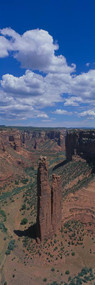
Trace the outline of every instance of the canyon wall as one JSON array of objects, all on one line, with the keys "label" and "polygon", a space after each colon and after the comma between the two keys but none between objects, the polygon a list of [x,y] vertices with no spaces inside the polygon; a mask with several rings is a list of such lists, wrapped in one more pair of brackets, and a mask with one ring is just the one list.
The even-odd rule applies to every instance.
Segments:
[{"label": "canyon wall", "polygon": [[65,138],[64,140],[65,134],[65,130],[60,130],[62,131],[56,130],[47,130],[27,131],[29,130],[22,132],[22,142],[25,146],[29,147],[28,146],[30,142],[32,147],[33,148],[38,150],[39,148],[39,144],[41,144],[48,140],[50,140],[56,142],[57,145],[63,150],[65,150]]},{"label": "canyon wall", "polygon": [[75,131],[68,131],[66,137],[65,143],[66,149],[66,156],[67,160],[72,160],[73,156],[74,155],[78,155],[83,158],[87,160],[88,162],[95,159],[95,131],[91,130],[84,130],[86,131],[81,130],[77,130]]},{"label": "canyon wall", "polygon": [[15,127],[2,127],[1,125],[0,130],[0,192],[2,191],[2,187],[6,184],[6,181],[10,183],[12,179],[13,180],[18,179],[18,176],[21,177],[26,175],[24,169],[28,167],[31,167],[31,163],[34,167],[37,166],[37,160],[40,154],[52,156],[52,155],[57,153],[61,151],[65,151],[65,130],[63,129],[61,130],[57,129],[41,128],[23,127],[25,128]]},{"label": "canyon wall", "polygon": [[21,135],[19,131],[20,130],[14,130],[8,129],[10,130],[0,130],[0,150],[5,151],[6,151],[7,147],[12,147],[14,150],[19,151],[19,150],[21,147],[22,146]]},{"label": "canyon wall", "polygon": [[49,140],[50,141],[54,141],[59,148],[61,150],[65,151],[65,138],[64,140],[65,135],[65,131],[64,129],[59,131],[60,130],[45,130],[45,132],[42,128],[42,130],[35,130],[26,128],[25,130],[14,128],[8,128],[2,129],[1,127],[0,132],[0,151],[4,151],[8,148],[6,147],[11,147],[15,150],[19,152],[21,147],[34,149],[38,150],[39,149],[39,145],[44,143]]},{"label": "canyon wall", "polygon": [[37,237],[42,241],[49,238],[60,229],[61,229],[62,213],[62,204],[61,206],[62,200],[62,190],[60,176],[58,176],[55,174],[53,174],[52,179],[52,186],[50,187],[48,176],[47,160],[46,157],[41,157],[40,160],[38,168],[37,179],[37,195],[38,199],[37,208]]}]

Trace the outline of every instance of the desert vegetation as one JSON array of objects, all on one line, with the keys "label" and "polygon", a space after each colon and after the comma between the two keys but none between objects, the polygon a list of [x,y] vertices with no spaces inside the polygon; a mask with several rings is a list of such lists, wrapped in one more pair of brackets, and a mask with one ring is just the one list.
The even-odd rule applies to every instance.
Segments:
[{"label": "desert vegetation", "polygon": [[[0,204],[0,261],[1,267],[0,272],[1,276],[0,283],[2,285],[17,285],[20,279],[22,284],[27,284],[27,279],[29,284],[37,285],[40,284],[53,285],[66,284],[71,285],[88,283],[86,284],[94,284],[95,280],[95,235],[94,212],[94,199],[95,177],[90,164],[85,161],[66,161],[65,151],[61,149],[58,145],[57,141],[46,139],[43,144],[39,142],[39,149],[34,149],[29,140],[27,146],[23,145],[23,151],[16,152],[13,148],[8,146],[6,156],[10,155],[11,159],[8,163],[11,161],[14,172],[14,176],[7,180],[1,185]],[[41,243],[37,243],[35,233],[35,228],[37,213],[37,170],[39,158],[41,154],[47,156],[49,172],[49,181],[51,186],[51,179],[53,172],[61,176],[63,196],[63,216],[61,230],[51,238],[46,240]],[[6,158],[4,158],[4,165],[2,159],[2,163],[5,172]],[[19,161],[18,166],[19,171],[17,173],[17,166],[16,161]],[[84,196],[84,202],[82,205],[83,198]],[[82,219],[87,216],[86,220]],[[21,273],[23,270],[23,277]]]}]

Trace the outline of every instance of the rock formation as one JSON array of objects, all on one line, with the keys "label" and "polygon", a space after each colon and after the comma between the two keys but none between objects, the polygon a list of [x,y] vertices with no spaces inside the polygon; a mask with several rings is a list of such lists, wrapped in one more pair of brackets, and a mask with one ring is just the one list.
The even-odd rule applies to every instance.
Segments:
[{"label": "rock formation", "polygon": [[73,155],[76,155],[74,154],[81,156],[81,157],[86,159],[88,162],[92,160],[95,160],[95,130],[78,130],[72,131],[72,130],[67,132],[65,143],[66,149],[66,154],[67,160],[72,160]]},{"label": "rock formation", "polygon": [[12,128],[1,128],[0,131],[0,151],[4,150],[3,149],[3,145],[4,145],[6,151],[7,147],[9,147],[13,148],[15,151],[19,152],[21,148],[34,149],[38,150],[43,143],[50,142],[55,143],[54,145],[53,143],[53,148],[58,151],[63,150],[61,151],[65,151],[65,130],[45,130],[45,131],[41,129],[42,130],[34,130],[31,128],[25,128],[25,131],[22,127],[22,129]]},{"label": "rock formation", "polygon": [[37,188],[38,204],[38,208],[37,223],[37,227],[38,235],[41,240],[43,240],[49,236],[51,235],[51,190],[49,184],[48,177],[48,173],[46,157],[41,157],[40,160],[38,169],[37,180]]},{"label": "rock formation", "polygon": [[61,222],[62,218],[61,213],[62,209],[61,205],[62,201],[62,192],[61,185],[60,176],[53,174],[52,181],[52,187],[50,187],[48,176],[48,172],[47,163],[46,157],[41,157],[40,160],[38,169],[37,180],[37,194],[38,198],[37,211],[37,235],[42,242],[44,239],[49,238],[61,228]]},{"label": "rock formation", "polygon": [[8,147],[10,147],[17,151],[19,151],[21,149],[22,145],[21,139],[21,135],[19,131],[20,130],[15,129],[17,130],[11,129],[4,129],[6,130],[1,130],[0,133],[0,151],[3,150],[3,151],[7,150]]},{"label": "rock formation", "polygon": [[48,129],[38,128],[38,129],[30,127],[7,127],[1,126],[0,129],[0,187],[3,187],[4,184],[9,181],[10,183],[13,178],[16,179],[16,176],[21,176],[25,175],[24,169],[31,166],[31,160],[35,167],[36,164],[37,166],[37,157],[39,152],[42,153],[48,153],[52,155],[54,151],[55,152],[66,151],[64,150],[65,140],[65,130],[63,129],[57,130],[59,129]]}]

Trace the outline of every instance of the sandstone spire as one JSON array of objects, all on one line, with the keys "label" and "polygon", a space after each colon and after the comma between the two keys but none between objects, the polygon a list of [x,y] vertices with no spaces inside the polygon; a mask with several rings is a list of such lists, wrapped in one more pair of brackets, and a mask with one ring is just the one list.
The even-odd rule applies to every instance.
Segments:
[{"label": "sandstone spire", "polygon": [[38,168],[37,179],[37,195],[38,199],[37,208],[37,237],[42,241],[47,238],[49,238],[61,228],[62,212],[62,206],[61,208],[62,202],[62,192],[61,181],[60,176],[58,176],[55,174],[53,174],[52,179],[52,187],[50,187],[49,183],[48,174],[47,161],[46,157],[40,157],[40,160]]},{"label": "sandstone spire", "polygon": [[47,162],[46,157],[40,157],[39,168],[38,166],[37,183],[37,189],[38,203],[37,207],[38,211],[37,216],[37,229],[38,237],[42,240],[50,236],[51,232],[51,191],[48,179],[48,173]]}]

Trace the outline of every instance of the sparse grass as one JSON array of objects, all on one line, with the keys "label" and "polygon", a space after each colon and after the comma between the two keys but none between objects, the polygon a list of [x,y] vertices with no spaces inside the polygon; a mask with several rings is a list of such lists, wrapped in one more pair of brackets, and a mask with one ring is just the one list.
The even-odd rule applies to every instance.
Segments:
[{"label": "sparse grass", "polygon": [[[80,189],[80,187],[86,186],[92,179],[94,175],[94,174],[89,175],[89,177],[87,177],[88,171],[92,170],[91,169],[87,162],[79,161],[69,161],[69,162],[65,164],[63,162],[63,165],[58,167],[54,171],[56,174],[61,175],[62,181],[62,185],[64,190],[63,193],[63,198],[65,198],[68,194],[68,193],[72,192],[73,193]],[[79,179],[75,184],[74,186],[70,187],[70,182],[74,181],[78,176],[79,178]],[[83,175],[84,175],[82,179],[83,180],[80,180],[80,176]],[[66,186],[66,190],[65,188]]]}]

